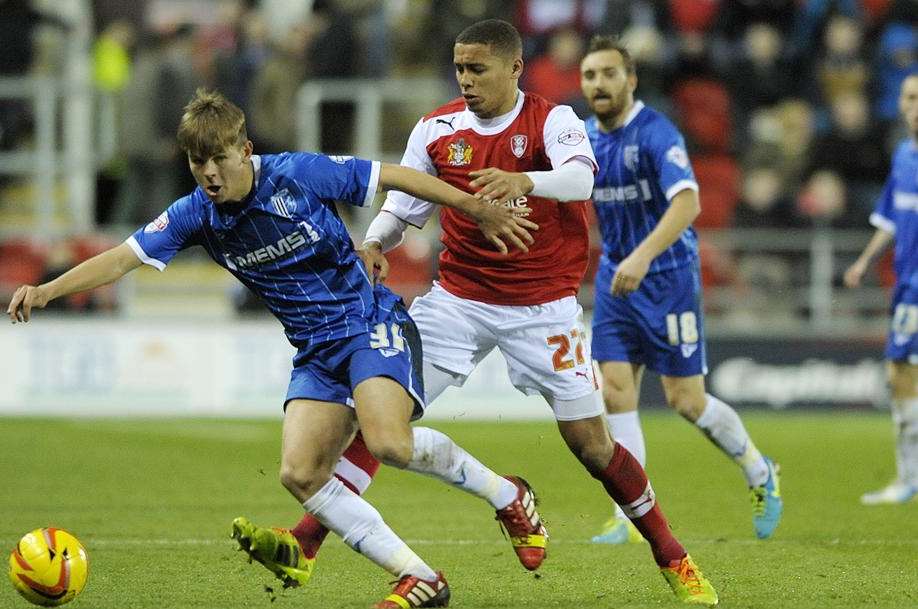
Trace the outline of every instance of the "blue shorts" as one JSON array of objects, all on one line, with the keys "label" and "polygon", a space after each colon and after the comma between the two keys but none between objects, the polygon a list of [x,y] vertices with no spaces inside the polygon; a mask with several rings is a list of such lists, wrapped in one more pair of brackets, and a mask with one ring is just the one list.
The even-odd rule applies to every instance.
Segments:
[{"label": "blue shorts", "polygon": [[388,377],[403,386],[415,403],[412,420],[422,417],[425,407],[422,368],[422,352],[420,336],[414,322],[401,302],[400,302],[376,321],[376,331],[305,348],[298,351],[293,360],[293,368],[284,407],[293,399],[305,399],[345,404],[353,407],[353,389],[362,382],[372,377]]},{"label": "blue shorts", "polygon": [[904,284],[897,284],[894,292],[890,310],[891,318],[891,326],[887,341],[885,355],[888,360],[918,364],[918,288]]},{"label": "blue shorts", "polygon": [[592,326],[592,356],[597,362],[618,361],[642,364],[661,375],[683,377],[707,373],[703,325],[700,274],[697,264],[646,275],[636,291],[624,298],[611,295],[611,282],[615,272],[607,265],[601,264],[595,280],[595,303]]}]

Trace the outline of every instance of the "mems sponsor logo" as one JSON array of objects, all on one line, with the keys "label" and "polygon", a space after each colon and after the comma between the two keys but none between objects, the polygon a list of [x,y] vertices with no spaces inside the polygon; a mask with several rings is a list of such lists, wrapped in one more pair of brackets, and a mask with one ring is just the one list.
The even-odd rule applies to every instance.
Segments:
[{"label": "mems sponsor logo", "polygon": [[622,186],[610,187],[594,188],[593,193],[593,201],[597,203],[626,203],[638,201],[650,201],[652,198],[652,193],[648,180],[640,179],[637,184],[630,184]]},{"label": "mems sponsor logo", "polygon": [[230,269],[249,268],[268,262],[276,261],[287,257],[301,247],[315,243],[319,240],[319,235],[312,226],[305,222],[300,222],[301,229],[283,237],[273,244],[254,250],[243,255],[224,254],[227,265]]}]

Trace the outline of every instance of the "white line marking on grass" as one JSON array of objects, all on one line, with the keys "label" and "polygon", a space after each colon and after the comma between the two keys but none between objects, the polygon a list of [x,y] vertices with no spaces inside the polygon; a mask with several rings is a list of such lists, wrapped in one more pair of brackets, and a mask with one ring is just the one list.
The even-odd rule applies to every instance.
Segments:
[{"label": "white line marking on grass", "polygon": [[[84,537],[84,547],[158,546],[167,547],[233,545],[233,540],[229,538],[194,538],[176,539],[156,538],[152,539],[136,538],[98,538]],[[804,544],[819,547],[852,546],[918,546],[918,539],[877,540],[873,539],[856,539],[852,540],[836,539],[824,541],[789,539],[772,539],[767,543]],[[406,544],[420,546],[454,546],[487,545],[501,546],[506,544],[507,540],[499,539],[480,540],[472,539],[407,539]],[[682,540],[689,545],[699,545],[704,544],[761,545],[763,542],[753,539],[697,539],[690,538]],[[595,544],[587,540],[567,539],[552,539],[549,543],[553,545],[576,546],[591,545],[602,547],[607,544]],[[17,540],[0,538],[0,544],[15,544]]]}]

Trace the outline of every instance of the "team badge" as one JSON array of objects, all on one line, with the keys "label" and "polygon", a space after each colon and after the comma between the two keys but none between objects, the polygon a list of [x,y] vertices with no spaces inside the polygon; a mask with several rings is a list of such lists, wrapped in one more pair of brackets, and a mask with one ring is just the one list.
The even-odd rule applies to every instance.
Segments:
[{"label": "team badge", "polygon": [[281,215],[288,218],[292,217],[296,210],[296,203],[293,197],[286,188],[285,188],[270,197],[271,202],[275,210]]},{"label": "team badge", "polygon": [[526,135],[518,134],[511,137],[510,142],[512,152],[516,158],[522,158],[526,150],[528,142],[528,139]]},{"label": "team badge", "polygon": [[145,226],[144,231],[146,233],[161,232],[168,226],[169,222],[168,212],[164,211],[161,215]]},{"label": "team badge", "polygon": [[623,161],[626,167],[632,172],[636,171],[639,158],[639,146],[635,145],[628,145],[623,148]]},{"label": "team badge", "polygon": [[468,165],[471,161],[473,151],[472,147],[467,144],[464,139],[461,138],[457,141],[449,144],[448,148],[449,152],[447,160],[448,164],[452,166],[463,166]]},{"label": "team badge", "polygon": [[666,153],[666,160],[674,164],[681,169],[686,170],[689,165],[689,160],[686,151],[680,146],[676,145],[671,147]]}]

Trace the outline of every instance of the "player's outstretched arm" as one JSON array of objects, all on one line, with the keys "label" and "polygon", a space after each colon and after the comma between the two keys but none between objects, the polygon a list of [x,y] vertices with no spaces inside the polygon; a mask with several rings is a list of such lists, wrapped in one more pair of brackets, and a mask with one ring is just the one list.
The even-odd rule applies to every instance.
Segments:
[{"label": "player's outstretched arm", "polygon": [[894,234],[879,227],[876,231],[870,241],[856,261],[847,269],[844,275],[844,282],[847,288],[854,288],[859,286],[866,272],[874,261],[887,247],[894,239]]},{"label": "player's outstretched arm", "polygon": [[9,304],[7,313],[14,324],[18,321],[29,322],[32,308],[44,308],[52,299],[87,290],[113,282],[143,263],[126,243],[121,244],[85,261],[52,281],[38,286],[23,285],[16,290]]},{"label": "player's outstretched arm", "polygon": [[538,229],[538,225],[516,214],[524,210],[510,208],[486,203],[469,194],[462,191],[433,176],[399,165],[382,163],[379,180],[380,188],[384,190],[399,190],[422,200],[456,209],[475,219],[486,238],[494,244],[501,253],[508,253],[507,242],[524,251],[528,251],[527,245],[533,243],[534,239],[529,231]]}]

